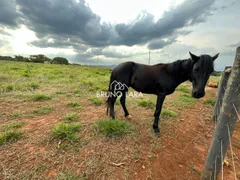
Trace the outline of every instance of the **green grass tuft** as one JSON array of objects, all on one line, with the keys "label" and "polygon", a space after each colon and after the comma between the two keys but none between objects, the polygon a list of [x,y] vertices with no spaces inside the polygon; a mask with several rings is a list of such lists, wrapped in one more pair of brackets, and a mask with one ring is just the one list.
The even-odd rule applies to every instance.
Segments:
[{"label": "green grass tuft", "polygon": [[2,127],[2,130],[5,131],[12,129],[14,129],[22,127],[25,123],[24,121],[14,121],[16,122],[11,122],[7,124]]},{"label": "green grass tuft", "polygon": [[70,122],[78,119],[79,117],[79,115],[75,113],[71,113],[73,114],[68,114],[68,115],[64,117],[64,122]]},{"label": "green grass tuft", "polygon": [[184,104],[191,104],[196,102],[196,100],[194,98],[187,94],[183,94],[179,96],[179,101]]},{"label": "green grass tuft", "polygon": [[216,102],[216,100],[214,99],[208,99],[204,101],[203,100],[203,104],[214,106]]},{"label": "green grass tuft", "polygon": [[84,178],[80,178],[82,177],[76,175],[72,173],[60,173],[54,178],[57,180],[84,180]]},{"label": "green grass tuft", "polygon": [[56,94],[66,94],[66,92],[61,91],[57,91]]},{"label": "green grass tuft", "polygon": [[100,99],[96,97],[92,98],[89,98],[89,101],[93,102],[91,103],[98,106],[103,104],[103,103],[102,99]]},{"label": "green grass tuft", "polygon": [[96,127],[97,131],[103,134],[108,137],[120,136],[131,133],[133,130],[133,129],[130,123],[124,121],[116,120],[118,119],[112,120],[104,119],[106,120],[101,120],[96,123]]},{"label": "green grass tuft", "polygon": [[9,85],[7,86],[6,87],[6,92],[9,92],[14,90],[14,86],[13,85]]},{"label": "green grass tuft", "polygon": [[177,118],[177,113],[176,113],[172,111],[167,109],[163,109],[161,113],[161,117],[166,118],[173,118],[173,119]]},{"label": "green grass tuft", "polygon": [[40,115],[44,115],[49,113],[53,111],[53,108],[48,106],[42,106],[38,109],[33,111],[34,114]]},{"label": "green grass tuft", "polygon": [[80,103],[78,102],[69,102],[68,101],[67,106],[74,107],[80,107]]},{"label": "green grass tuft", "polygon": [[16,111],[14,112],[8,116],[10,117],[8,118],[16,118],[20,116],[20,112]]},{"label": "green grass tuft", "polygon": [[81,124],[79,123],[72,123],[70,124],[61,123],[57,124],[53,129],[52,132],[53,132],[53,136],[56,138],[63,140],[67,140],[71,142],[75,141],[79,138],[76,134],[76,132],[78,132],[81,126]]},{"label": "green grass tuft", "polygon": [[149,108],[154,108],[155,106],[155,104],[150,100],[141,100],[138,104],[139,106]]},{"label": "green grass tuft", "polygon": [[117,98],[115,102],[115,105],[120,105],[121,103],[120,102],[120,98]]},{"label": "green grass tuft", "polygon": [[31,82],[31,83],[27,85],[33,90],[37,89],[38,87],[39,89],[39,84],[38,84],[35,82]]},{"label": "green grass tuft", "polygon": [[21,131],[11,130],[7,130],[0,134],[0,145],[2,145],[9,142],[12,143],[10,142],[15,142],[20,139],[23,135],[23,132]]},{"label": "green grass tuft", "polygon": [[176,90],[179,91],[186,93],[190,93],[190,90],[185,86],[181,85],[177,87]]},{"label": "green grass tuft", "polygon": [[31,97],[31,99],[35,101],[40,101],[49,100],[52,98],[50,96],[42,94],[33,94]]}]

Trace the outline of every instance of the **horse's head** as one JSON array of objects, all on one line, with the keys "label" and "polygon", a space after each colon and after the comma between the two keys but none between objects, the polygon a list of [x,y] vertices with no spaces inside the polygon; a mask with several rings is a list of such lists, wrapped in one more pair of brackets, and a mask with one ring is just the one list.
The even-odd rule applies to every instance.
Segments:
[{"label": "horse's head", "polygon": [[192,90],[192,96],[195,98],[200,98],[204,96],[205,94],[205,87],[210,75],[214,70],[214,60],[218,58],[219,53],[212,57],[209,55],[205,55],[197,56],[189,52],[191,59],[193,63],[193,66],[190,79],[192,82],[193,89]]}]

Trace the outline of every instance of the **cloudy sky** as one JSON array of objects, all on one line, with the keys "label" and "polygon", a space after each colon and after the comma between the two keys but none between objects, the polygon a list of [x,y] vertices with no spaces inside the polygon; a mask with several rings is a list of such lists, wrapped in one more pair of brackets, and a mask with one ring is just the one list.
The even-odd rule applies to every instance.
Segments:
[{"label": "cloudy sky", "polygon": [[189,58],[188,51],[198,55],[205,54],[214,55],[220,51],[220,55],[216,63],[216,69],[220,70],[227,65],[232,65],[235,54],[236,47],[240,45],[240,23],[238,23],[240,16],[240,0],[234,0],[151,0],[64,0],[0,0],[0,55],[19,55],[28,56],[32,54],[44,54],[52,58],[56,56],[62,56],[67,58],[71,62],[89,64],[95,64],[108,65],[117,64],[129,60],[141,63],[148,63],[149,49],[151,53],[151,64],[171,62],[178,59],[184,59]]}]

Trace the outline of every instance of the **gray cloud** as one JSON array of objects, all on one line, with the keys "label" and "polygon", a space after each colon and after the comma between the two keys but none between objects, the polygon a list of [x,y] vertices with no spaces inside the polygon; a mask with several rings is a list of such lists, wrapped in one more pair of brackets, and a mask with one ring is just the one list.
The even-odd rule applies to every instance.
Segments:
[{"label": "gray cloud", "polygon": [[17,19],[18,21],[19,16],[20,16],[16,9],[16,5],[15,0],[1,0],[0,3],[0,24],[5,26],[16,27],[18,24]]},{"label": "gray cloud", "polygon": [[155,49],[161,49],[166,46],[172,44],[174,42],[176,42],[176,39],[165,40],[159,39],[160,40],[155,40],[151,41],[148,45],[148,49],[154,50]]},{"label": "gray cloud", "polygon": [[[26,24],[29,29],[33,30],[40,39],[44,39],[39,42],[33,42],[32,44],[36,46],[47,47],[51,46],[56,48],[56,45],[67,46],[78,48],[76,44],[81,44],[98,47],[105,47],[111,45],[127,45],[125,46],[141,45],[145,44],[152,40],[157,39],[162,42],[162,46],[158,47],[165,47],[162,39],[172,35],[182,28],[203,22],[210,13],[210,8],[214,1],[214,0],[203,1],[199,0],[187,0],[170,10],[165,12],[162,17],[155,23],[153,15],[145,11],[142,11],[133,22],[127,24],[123,23],[112,25],[105,22],[101,23],[101,18],[93,12],[87,4],[83,0],[78,3],[74,0],[50,0],[16,0],[17,3],[24,18],[24,24]],[[45,38],[51,38],[58,43],[48,43]],[[62,44],[57,40],[61,37]],[[68,41],[70,40],[68,39],[78,41],[76,42]]]},{"label": "gray cloud", "polygon": [[123,59],[130,58],[134,56],[137,56],[145,54],[146,53],[126,53],[119,51],[121,52],[117,52],[116,49],[100,48],[89,48],[87,51],[79,53],[78,56],[79,57],[83,58],[84,59],[91,59],[97,56],[101,56],[102,59],[102,57],[106,58],[110,58]]},{"label": "gray cloud", "polygon": [[39,38],[50,36],[55,39],[58,39],[58,35],[66,39],[70,38],[75,39],[79,39],[83,44],[87,44],[95,46],[100,46],[107,45],[108,40],[111,29],[111,25],[106,23],[100,24],[101,19],[98,15],[94,14],[90,8],[86,4],[83,0],[78,3],[74,0],[61,0],[63,1],[55,0],[34,0],[36,1],[28,0],[17,0],[18,5],[20,6],[20,10],[24,16],[25,20],[24,24],[25,23],[29,29],[33,30]]},{"label": "gray cloud", "polygon": [[167,36],[171,35],[178,30],[184,27],[200,23],[200,22],[204,22],[207,16],[211,15],[209,10],[214,1],[215,0],[202,1],[196,0],[190,1],[192,0],[186,0],[181,4],[176,7],[175,8],[165,12],[162,17],[155,23],[152,15],[144,11],[138,16],[135,22],[127,24],[117,24],[115,27],[118,34],[116,45],[121,44],[131,46],[137,44],[145,43],[152,39],[159,38],[163,38]]},{"label": "gray cloud", "polygon": [[42,39],[30,42],[29,44],[31,47],[31,45],[43,48],[49,47],[56,48],[72,48],[77,52],[81,52],[86,50],[91,46],[83,44],[80,40],[79,42],[78,39],[67,38],[57,37],[53,39],[52,37],[48,36],[43,38]]}]

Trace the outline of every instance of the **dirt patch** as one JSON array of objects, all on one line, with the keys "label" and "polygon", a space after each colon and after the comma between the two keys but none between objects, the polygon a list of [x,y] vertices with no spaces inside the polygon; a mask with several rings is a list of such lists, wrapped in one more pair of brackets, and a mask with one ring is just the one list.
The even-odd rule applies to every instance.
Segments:
[{"label": "dirt patch", "polygon": [[[160,125],[161,133],[161,137],[155,137],[152,132],[153,114],[154,109],[147,109],[130,104],[128,107],[132,117],[130,120],[125,118],[120,105],[116,106],[116,116],[123,121],[129,121],[135,128],[135,132],[129,136],[110,139],[98,134],[94,131],[94,124],[97,120],[106,118],[106,109],[104,105],[100,106],[95,106],[85,99],[81,99],[81,109],[76,109],[66,107],[66,99],[61,99],[54,107],[54,111],[46,115],[25,119],[26,123],[21,129],[25,131],[26,137],[16,143],[5,145],[0,147],[0,176],[4,179],[54,179],[59,173],[63,173],[68,177],[73,176],[78,178],[93,179],[132,179],[181,180],[192,180],[200,178],[200,174],[205,162],[214,131],[215,123],[211,121],[213,107],[203,104],[204,100],[215,97],[216,89],[211,88],[207,88],[206,97],[186,106],[176,108],[178,115],[177,119],[162,119]],[[59,148],[58,141],[51,140],[51,128],[60,121],[62,116],[72,111],[77,112],[80,116],[79,121],[83,124],[79,133],[80,140],[74,144],[70,144],[69,147]],[[238,121],[232,140],[236,169],[240,169],[239,159],[240,155],[240,126]],[[226,158],[229,164],[224,166],[224,179],[233,179],[233,165],[230,152],[229,150]],[[177,100],[174,95],[169,98],[169,104],[173,105]],[[8,108],[15,105],[9,103],[5,103],[3,108],[6,112]],[[173,108],[168,105],[164,107]]]}]

